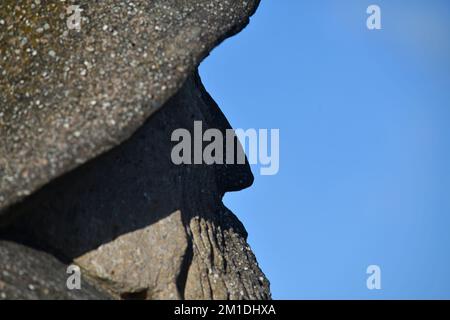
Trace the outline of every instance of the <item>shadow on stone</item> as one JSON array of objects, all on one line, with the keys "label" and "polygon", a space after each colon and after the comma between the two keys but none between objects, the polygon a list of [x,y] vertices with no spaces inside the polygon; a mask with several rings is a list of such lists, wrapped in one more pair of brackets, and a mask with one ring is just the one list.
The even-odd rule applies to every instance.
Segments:
[{"label": "shadow on stone", "polygon": [[231,126],[202,85],[196,72],[186,82],[181,90],[158,111],[129,139],[119,146],[55,180],[21,203],[11,208],[3,219],[8,221],[0,234],[0,238],[16,241],[51,253],[66,262],[74,261],[92,276],[103,281],[113,294],[122,299],[270,299],[269,285],[246,241],[247,234],[242,224],[222,203],[223,193],[247,188],[254,180],[248,165],[174,165],[171,160],[171,150],[175,143],[170,141],[174,129],[185,128],[192,132],[194,120],[202,120],[204,129],[217,128],[223,132]]}]

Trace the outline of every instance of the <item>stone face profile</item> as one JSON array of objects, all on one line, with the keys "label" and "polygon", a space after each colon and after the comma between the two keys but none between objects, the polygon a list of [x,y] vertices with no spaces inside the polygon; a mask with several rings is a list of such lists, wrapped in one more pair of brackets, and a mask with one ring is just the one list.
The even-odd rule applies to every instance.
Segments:
[{"label": "stone face profile", "polygon": [[[269,284],[246,241],[247,233],[237,217],[222,204],[224,192],[240,190],[252,185],[253,177],[248,165],[175,165],[171,160],[171,133],[179,127],[192,131],[194,121],[202,121],[204,126],[225,131],[231,127],[202,84],[197,71],[198,64],[220,42],[244,28],[259,3],[255,0],[129,1],[76,1],[82,9],[82,18],[79,31],[67,29],[66,3],[37,4],[33,1],[7,1],[0,5],[0,105],[0,299],[240,299],[270,299]],[[66,288],[66,266],[73,263],[80,267],[83,275],[83,289],[74,293]],[[20,272],[31,278],[19,276]]]}]

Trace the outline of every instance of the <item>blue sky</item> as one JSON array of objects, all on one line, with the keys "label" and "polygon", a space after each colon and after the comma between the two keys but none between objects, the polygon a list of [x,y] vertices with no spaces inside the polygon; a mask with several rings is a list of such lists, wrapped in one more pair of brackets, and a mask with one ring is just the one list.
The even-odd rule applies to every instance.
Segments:
[{"label": "blue sky", "polygon": [[[272,285],[273,297],[277,299],[307,299],[450,298],[450,1],[386,1],[264,0],[248,28],[216,49],[202,64],[200,70],[206,87],[235,128],[280,128],[280,172],[274,176],[260,176],[257,165],[253,168],[255,183],[250,189],[226,195],[224,202],[245,224],[249,232],[249,241]],[[382,30],[369,31],[366,27],[366,8],[373,3],[381,7]],[[381,266],[382,290],[368,290],[366,286],[366,267],[372,264]]]}]

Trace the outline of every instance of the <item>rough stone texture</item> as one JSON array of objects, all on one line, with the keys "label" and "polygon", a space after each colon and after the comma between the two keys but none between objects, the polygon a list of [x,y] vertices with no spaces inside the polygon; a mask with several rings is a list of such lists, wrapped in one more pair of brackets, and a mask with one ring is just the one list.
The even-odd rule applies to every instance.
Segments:
[{"label": "rough stone texture", "polygon": [[[2,0],[0,4],[0,157],[0,211],[32,193],[53,179],[119,144],[131,135],[143,122],[175,93],[213,47],[225,38],[237,32],[246,25],[260,0],[119,0],[97,1],[86,0],[66,1]],[[71,4],[82,5],[81,31],[69,30],[66,24],[68,16],[66,9]]]},{"label": "rough stone texture", "polygon": [[171,160],[171,151],[175,143],[170,141],[172,132],[178,128],[185,128],[193,133],[193,120],[202,120],[204,130],[215,127],[223,132],[230,126],[218,107],[204,89],[197,74],[193,74],[186,82],[182,89],[160,110],[156,113],[129,139],[119,146],[56,180],[14,208],[16,219],[0,236],[32,245],[69,259],[73,259],[92,276],[107,282],[114,294],[123,298],[146,298],[150,299],[171,298],[200,299],[270,299],[269,285],[246,241],[247,234],[241,223],[222,203],[222,197],[225,192],[239,190],[252,184],[253,178],[247,162],[243,165],[174,165]]},{"label": "rough stone texture", "polygon": [[97,299],[111,299],[111,297],[91,285],[88,280],[82,277],[81,286],[81,290],[68,290],[66,285],[67,277],[67,266],[57,260],[51,255],[31,249],[21,245],[5,241],[0,241],[0,300],[9,299],[74,299],[78,300]]},{"label": "rough stone texture", "polygon": [[163,219],[143,229],[125,234],[106,244],[75,259],[76,263],[94,276],[101,279],[110,285],[110,290],[125,298],[135,295],[142,295],[149,299],[181,299],[181,294],[177,287],[177,281],[182,274],[184,257],[188,249],[188,240],[182,220],[180,211],[176,211]]},{"label": "rough stone texture", "polygon": [[[269,285],[246,241],[247,234],[241,223],[222,203],[223,193],[249,187],[254,180],[248,165],[173,165],[171,134],[175,129],[185,128],[192,133],[194,120],[202,120],[204,129],[216,128],[224,132],[230,126],[218,107],[204,89],[196,70],[199,63],[216,44],[242,29],[260,0],[151,0],[68,1],[2,0],[0,4],[0,173],[0,239],[14,240],[16,244],[0,241],[0,272],[7,271],[0,279],[0,290],[10,298],[103,298],[108,297],[127,299],[270,299]],[[83,268],[84,275],[97,287],[109,291],[107,296],[89,287],[83,292],[65,292],[65,266],[53,257],[66,261],[74,261]],[[68,29],[66,7],[74,3],[81,5],[83,18],[80,32]],[[30,292],[25,290],[31,280],[38,284]]]}]

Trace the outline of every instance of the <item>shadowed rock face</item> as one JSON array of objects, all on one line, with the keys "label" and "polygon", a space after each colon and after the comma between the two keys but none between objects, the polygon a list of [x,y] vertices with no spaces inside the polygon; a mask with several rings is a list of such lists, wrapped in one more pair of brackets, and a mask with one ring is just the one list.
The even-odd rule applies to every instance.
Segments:
[{"label": "shadowed rock face", "polygon": [[[68,31],[62,1],[39,6],[30,0],[0,2],[0,18],[3,22],[0,32],[0,135],[0,239],[9,240],[0,242],[0,264],[0,293],[13,298],[44,298],[47,291],[54,289],[48,298],[103,298],[107,296],[94,290],[74,296],[65,289],[65,265],[53,258],[78,264],[94,286],[108,291],[108,296],[125,299],[270,299],[269,285],[246,241],[247,234],[241,223],[222,203],[223,193],[251,186],[253,178],[248,165],[173,165],[171,134],[176,129],[185,128],[192,133],[194,121],[202,121],[203,129],[216,128],[223,132],[231,126],[203,87],[196,69],[202,58],[220,41],[242,29],[260,1],[254,0],[192,0],[76,1],[84,9],[81,32]],[[30,295],[17,272],[6,276],[1,270],[23,267],[25,271],[41,281],[44,291]]]},{"label": "shadowed rock face", "polygon": [[[242,29],[260,0],[119,0],[97,1],[86,0],[68,1],[41,1],[39,5],[33,0],[1,0],[0,5],[0,58],[0,186],[0,210],[22,199],[53,179],[120,143],[130,136],[145,120],[179,90],[186,79],[196,68],[200,62],[220,41]],[[67,7],[71,4],[81,5],[81,31],[70,30],[67,25]]]},{"label": "shadowed rock face", "polygon": [[204,89],[197,74],[189,78],[181,90],[159,111],[152,116],[131,138],[119,146],[50,184],[13,210],[19,216],[2,232],[4,237],[46,250],[66,259],[73,260],[93,277],[103,280],[114,295],[125,298],[138,296],[153,299],[270,299],[269,285],[246,241],[247,234],[241,223],[222,203],[223,192],[238,190],[251,185],[253,178],[248,165],[174,165],[170,157],[173,144],[170,140],[172,132],[179,128],[185,128],[193,133],[193,121],[202,121],[204,129],[217,128],[223,132],[230,127],[224,116]]},{"label": "shadowed rock face", "polygon": [[31,249],[15,243],[0,240],[0,300],[7,299],[54,299],[63,300],[70,299],[81,300],[96,299],[98,300],[111,299],[109,295],[95,288],[88,279],[82,278],[82,285],[80,290],[68,290],[66,285],[67,277],[67,266],[62,263],[49,254]]}]

